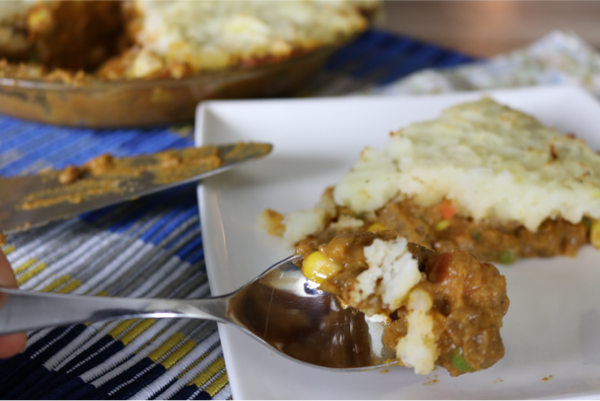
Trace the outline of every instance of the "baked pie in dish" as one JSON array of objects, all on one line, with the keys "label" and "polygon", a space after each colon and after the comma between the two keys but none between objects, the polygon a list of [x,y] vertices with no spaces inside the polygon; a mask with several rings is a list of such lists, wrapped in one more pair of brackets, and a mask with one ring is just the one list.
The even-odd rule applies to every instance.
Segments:
[{"label": "baked pie in dish", "polygon": [[321,67],[332,52],[365,30],[380,8],[377,0],[237,1],[172,1],[142,0],[120,1],[39,1],[23,0],[0,2],[0,112],[46,122],[89,126],[151,125],[192,119],[196,105],[200,100],[276,96],[288,94],[303,83]]}]

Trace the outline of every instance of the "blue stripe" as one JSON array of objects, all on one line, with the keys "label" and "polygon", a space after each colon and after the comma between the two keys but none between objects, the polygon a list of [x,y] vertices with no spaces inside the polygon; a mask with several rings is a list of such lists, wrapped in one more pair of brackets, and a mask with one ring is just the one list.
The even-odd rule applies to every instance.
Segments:
[{"label": "blue stripe", "polygon": [[[41,366],[31,372],[27,376],[27,380],[20,382],[19,381],[11,383],[17,385],[9,389],[5,388],[0,389],[0,394],[2,394],[0,401],[6,401],[29,400],[26,398],[22,398],[23,393],[26,393],[28,389],[30,389],[33,384],[35,386],[38,381],[43,376],[48,373],[48,369]],[[32,397],[28,399],[30,400],[36,399]]]},{"label": "blue stripe", "polygon": [[166,132],[156,131],[151,133],[151,135],[144,135],[135,139],[140,139],[130,144],[125,148],[133,155],[152,153],[169,148],[169,145],[179,140],[181,138],[173,134]]},{"label": "blue stripe", "polygon": [[196,226],[192,225],[183,231],[172,240],[169,243],[165,244],[163,248],[166,250],[169,250],[175,246],[182,241],[183,238],[187,236],[190,232],[197,230],[199,228]]},{"label": "blue stripe", "polygon": [[[189,207],[182,206],[178,208],[177,212],[181,214],[169,221],[162,231],[157,234],[151,241],[154,244],[158,244],[163,240],[185,221],[193,217],[198,213],[196,205]],[[181,209],[184,209],[182,213]]]},{"label": "blue stripe", "polygon": [[197,250],[202,248],[202,237],[203,236],[199,235],[198,236],[194,238],[185,245],[181,250],[177,252],[177,257],[178,255],[180,259],[185,260],[190,256],[190,254],[197,252]]},{"label": "blue stripe", "polygon": [[142,200],[137,200],[132,202],[127,205],[132,210],[125,216],[108,228],[109,231],[117,233],[123,233],[133,226],[135,224],[145,215],[149,213],[151,209],[156,206]]},{"label": "blue stripe", "polygon": [[[115,342],[93,356],[88,360],[84,362],[78,366],[71,372],[69,374],[78,376],[84,373],[98,365],[106,361],[107,359],[120,352],[126,347],[121,341],[115,340]],[[87,358],[77,358],[77,362],[83,361]],[[65,371],[67,369],[62,369]]]},{"label": "blue stripe", "polygon": [[115,155],[115,150],[133,137],[140,134],[132,132],[126,132],[122,133],[116,133],[110,136],[101,136],[93,135],[89,138],[85,146],[80,147],[76,154],[71,153],[73,148],[69,147],[65,148],[60,156],[64,156],[53,163],[53,167],[56,169],[64,168],[67,164],[77,165],[81,165],[94,158],[102,154],[108,153]]},{"label": "blue stripe", "polygon": [[63,334],[67,329],[63,327],[51,330],[42,340],[38,341],[32,345],[27,347],[25,351],[13,357],[6,360],[8,362],[0,366],[0,394],[4,392],[3,387],[7,381],[12,381],[12,375],[17,374],[19,370],[23,369],[27,364],[34,360],[33,355],[39,351],[46,343]]},{"label": "blue stripe", "polygon": [[84,213],[79,216],[79,218],[86,221],[90,223],[94,223],[96,222],[107,215],[112,212],[120,206],[121,205],[112,205],[114,206],[109,206],[101,209],[90,212]]},{"label": "blue stripe", "polygon": [[[2,151],[5,152],[9,150],[23,148],[27,149],[31,143],[34,143],[47,136],[50,130],[46,129],[39,129],[36,125],[32,124],[22,123],[22,127],[15,127],[14,131],[9,131],[10,136],[6,139],[3,139],[2,147]],[[68,135],[68,132],[62,131],[58,129],[53,130],[59,133],[63,132],[63,135]],[[3,134],[4,137],[4,131],[2,130]]]},{"label": "blue stripe", "polygon": [[[37,132],[29,137],[30,141],[21,141],[18,147],[14,147],[13,149],[23,150],[22,153],[27,155],[27,157],[23,157],[1,168],[0,169],[0,175],[4,175],[11,176],[17,174],[22,170],[28,166],[39,161],[44,156],[56,149],[57,146],[62,146],[69,143],[72,143],[72,138],[67,132],[61,132],[49,140],[46,134],[44,133]],[[45,134],[38,138],[38,134]]]},{"label": "blue stripe", "polygon": [[[39,399],[55,400],[60,399],[91,399],[84,396],[95,388],[92,385],[86,384],[81,378],[77,377],[55,389],[43,395],[43,397],[39,397]],[[72,397],[69,395],[72,393],[76,393],[79,391],[83,394],[82,398]]]},{"label": "blue stripe", "polygon": [[125,156],[136,155],[142,153],[136,151],[137,147],[142,143],[146,141],[151,141],[155,140],[157,136],[161,136],[162,132],[157,130],[149,130],[147,131],[139,132],[133,137],[127,141],[123,143],[115,153],[116,156]]},{"label": "blue stripe", "polygon": [[368,31],[362,35],[354,42],[337,51],[325,65],[325,70],[335,70],[357,60],[364,59],[366,53],[372,52],[384,44],[384,43],[397,40],[387,33],[382,31]]},{"label": "blue stripe", "polygon": [[[140,377],[136,378],[136,380],[126,385],[113,394],[109,396],[107,391],[106,399],[128,399],[134,395],[143,388],[151,383],[165,373],[167,370],[163,365],[157,364],[147,371]],[[122,379],[121,384],[133,378],[136,374],[130,374],[127,371],[126,374],[121,375]],[[113,383],[112,389],[115,387]],[[170,381],[176,380],[175,378]]]},{"label": "blue stripe", "polygon": [[187,199],[179,200],[178,199],[172,201],[174,208],[151,227],[140,237],[142,240],[156,244],[173,230],[186,220],[192,217],[198,213],[195,204],[195,199]]},{"label": "blue stripe", "polygon": [[451,52],[448,52],[443,59],[439,61],[436,65],[436,67],[441,68],[445,68],[454,67],[462,64],[471,63],[478,60],[476,58],[470,57],[464,55]]},{"label": "blue stripe", "polygon": [[204,250],[203,248],[199,248],[195,254],[191,254],[187,259],[187,260],[190,264],[194,264],[204,259]]},{"label": "blue stripe", "polygon": [[[118,376],[111,379],[99,387],[98,386],[97,393],[100,394],[107,394],[113,389],[131,380],[141,373],[145,370],[151,367],[155,363],[149,358],[144,358],[133,366],[122,373]],[[158,369],[163,373],[159,373],[160,376],[168,370],[162,365],[158,364],[152,369]]]},{"label": "blue stripe", "polygon": [[413,72],[431,65],[435,65],[438,61],[444,57],[446,51],[434,46],[423,46],[416,51],[410,54],[410,57],[404,56],[392,61],[387,69],[390,71],[383,78],[379,79],[377,83],[381,85],[394,81]]},{"label": "blue stripe", "polygon": [[403,40],[392,42],[384,48],[379,50],[375,57],[369,57],[357,68],[350,72],[353,77],[359,79],[364,77],[370,73],[374,69],[380,70],[384,66],[391,61],[399,57],[403,57],[418,46],[414,41],[408,40]]},{"label": "blue stripe", "polygon": [[32,359],[33,355],[38,351],[40,346],[46,345],[50,341],[59,336],[70,328],[58,328],[51,331],[50,333],[20,354],[13,358],[15,362],[3,366],[0,372],[0,394],[5,394],[9,391],[16,385],[23,382],[32,383],[30,375],[40,367],[52,356],[65,347],[81,333],[87,327],[81,324],[71,327],[69,332],[41,353]]},{"label": "blue stripe", "polygon": [[172,401],[187,401],[187,399],[191,397],[197,390],[198,392],[198,388],[199,387],[194,384],[190,384],[190,385],[184,387],[174,394],[173,395],[170,399]]},{"label": "blue stripe", "polygon": [[80,146],[91,146],[87,141],[88,137],[82,137],[74,138],[68,135],[66,136],[56,136],[52,141],[42,142],[26,150],[27,157],[23,157],[0,170],[0,174],[14,174],[30,167],[35,164],[39,164],[43,161],[43,167],[51,167],[51,163],[48,163],[47,160],[57,160],[64,151],[64,147],[76,148]]},{"label": "blue stripe", "polygon": [[0,146],[5,142],[18,135],[22,132],[25,125],[21,120],[14,118],[0,115],[0,127],[3,127],[0,131]]},{"label": "blue stripe", "polygon": [[[65,365],[60,371],[66,372],[72,370],[69,374],[77,375],[106,360],[107,358],[120,351],[124,348],[123,343],[106,334],[94,344]],[[81,361],[81,365],[77,366]]]},{"label": "blue stripe", "polygon": [[36,399],[36,389],[38,389],[45,383],[47,383],[48,378],[52,376],[56,377],[56,373],[48,371],[44,366],[40,366],[29,375],[28,375],[27,379],[19,383],[7,393],[3,393],[2,397],[6,397],[6,399]]},{"label": "blue stripe", "polygon": [[201,391],[195,395],[196,396],[192,398],[195,400],[211,400],[212,398],[208,392],[204,391]]}]

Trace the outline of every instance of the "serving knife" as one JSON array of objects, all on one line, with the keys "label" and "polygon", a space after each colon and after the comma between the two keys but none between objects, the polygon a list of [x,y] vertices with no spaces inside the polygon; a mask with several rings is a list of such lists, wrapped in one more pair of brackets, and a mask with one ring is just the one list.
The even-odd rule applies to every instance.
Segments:
[{"label": "serving knife", "polygon": [[124,158],[115,158],[109,155],[103,155],[79,167],[69,166],[62,170],[46,171],[36,175],[18,177],[0,178],[0,233],[10,233],[41,225],[56,220],[70,218],[80,214],[202,179],[219,173],[234,167],[244,162],[265,157],[272,149],[272,145],[261,143],[239,143],[223,145],[163,151],[158,153]]}]

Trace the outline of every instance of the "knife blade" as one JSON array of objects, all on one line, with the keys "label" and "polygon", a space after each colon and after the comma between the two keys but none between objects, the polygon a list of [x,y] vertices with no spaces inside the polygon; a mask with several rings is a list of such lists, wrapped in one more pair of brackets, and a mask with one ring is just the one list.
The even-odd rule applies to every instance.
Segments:
[{"label": "knife blade", "polygon": [[69,218],[87,212],[187,183],[196,181],[222,172],[247,161],[262,158],[272,151],[272,145],[261,143],[238,143],[224,145],[163,151],[158,153],[124,158],[116,158],[109,155],[103,155],[94,159],[79,167],[69,166],[62,170],[48,171],[35,175],[18,177],[0,178],[0,232],[8,233],[25,230],[30,227],[42,225],[54,220]]}]

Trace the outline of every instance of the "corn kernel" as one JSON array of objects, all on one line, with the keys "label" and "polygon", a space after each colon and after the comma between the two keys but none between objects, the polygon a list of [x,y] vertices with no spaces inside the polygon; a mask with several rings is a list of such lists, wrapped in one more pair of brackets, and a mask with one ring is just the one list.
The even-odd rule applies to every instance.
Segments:
[{"label": "corn kernel", "polygon": [[302,263],[302,272],[307,278],[319,284],[336,273],[341,270],[341,266],[331,260],[320,251],[316,251],[307,256]]},{"label": "corn kernel", "polygon": [[450,224],[450,221],[446,220],[440,220],[434,225],[434,229],[438,231],[442,231],[448,228]]},{"label": "corn kernel", "polygon": [[598,249],[600,249],[600,221],[594,220],[592,220],[592,222],[590,232],[590,241],[593,246]]},{"label": "corn kernel", "polygon": [[374,223],[368,227],[367,231],[371,232],[375,232],[384,230],[388,229],[385,226],[379,223]]}]

